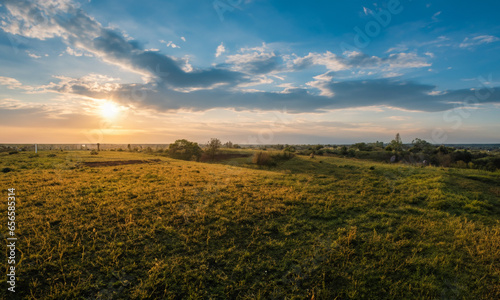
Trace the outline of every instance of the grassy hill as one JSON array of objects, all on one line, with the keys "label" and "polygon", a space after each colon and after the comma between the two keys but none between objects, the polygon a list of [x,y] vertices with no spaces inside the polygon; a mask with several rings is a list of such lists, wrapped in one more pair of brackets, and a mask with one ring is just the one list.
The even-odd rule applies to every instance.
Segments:
[{"label": "grassy hill", "polygon": [[[0,180],[5,200],[8,188],[15,188],[17,196],[16,221],[18,238],[17,295],[24,299],[434,299],[500,299],[500,173],[476,170],[392,165],[359,160],[330,157],[296,157],[271,168],[260,168],[250,163],[251,157],[236,158],[216,163],[197,163],[138,153],[104,151],[92,156],[88,151],[72,152],[45,151],[36,156],[25,153],[0,154]],[[129,164],[84,165],[91,161],[136,161]],[[0,298],[6,298],[6,276],[1,276]],[[5,218],[0,224],[0,232],[5,242],[7,230]],[[7,212],[6,201],[1,201],[0,211]],[[6,259],[1,259],[1,269],[6,273]]]}]

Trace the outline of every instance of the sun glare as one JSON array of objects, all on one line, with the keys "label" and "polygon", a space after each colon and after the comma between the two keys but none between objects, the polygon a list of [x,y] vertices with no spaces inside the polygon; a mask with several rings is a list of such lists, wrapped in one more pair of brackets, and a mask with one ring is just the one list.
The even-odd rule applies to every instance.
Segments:
[{"label": "sun glare", "polygon": [[114,103],[112,102],[106,102],[100,105],[100,115],[105,118],[110,119],[117,117],[120,112],[120,107]]}]

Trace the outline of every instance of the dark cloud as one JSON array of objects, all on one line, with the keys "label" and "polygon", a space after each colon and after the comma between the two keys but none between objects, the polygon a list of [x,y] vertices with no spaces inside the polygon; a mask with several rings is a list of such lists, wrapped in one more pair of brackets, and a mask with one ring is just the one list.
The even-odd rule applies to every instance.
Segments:
[{"label": "dark cloud", "polygon": [[198,111],[216,108],[232,108],[238,110],[286,110],[291,113],[316,112],[332,109],[372,106],[385,106],[417,111],[434,112],[447,110],[459,107],[467,107],[479,103],[500,102],[500,94],[496,92],[499,88],[484,88],[476,90],[464,89],[445,92],[435,92],[435,86],[391,79],[378,79],[376,80],[364,80],[337,82],[322,82],[323,88],[332,92],[333,96],[323,96],[311,93],[309,90],[300,88],[289,89],[285,92],[244,92],[220,88],[187,92],[180,92],[172,90],[162,85],[150,84],[146,85],[138,84],[131,84],[119,85],[111,92],[94,88],[90,91],[89,84],[75,84],[64,83],[64,89],[56,86],[52,89],[99,98],[109,98],[127,104],[164,111],[170,111],[184,109]]}]

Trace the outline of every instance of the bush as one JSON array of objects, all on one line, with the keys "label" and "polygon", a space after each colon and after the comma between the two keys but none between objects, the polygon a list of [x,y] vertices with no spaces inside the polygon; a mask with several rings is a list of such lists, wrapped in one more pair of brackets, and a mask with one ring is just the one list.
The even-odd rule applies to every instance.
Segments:
[{"label": "bush", "polygon": [[47,157],[56,157],[56,154],[48,154]]},{"label": "bush", "polygon": [[274,166],[275,164],[275,163],[270,155],[266,152],[257,152],[259,153],[255,153],[252,159],[252,163],[262,166]]},{"label": "bush", "polygon": [[1,170],[3,173],[7,173],[13,171],[14,169],[6,167]]},{"label": "bush", "polygon": [[197,160],[201,157],[202,151],[198,144],[193,142],[188,141],[184,139],[180,140],[176,140],[175,143],[169,145],[168,152],[169,156],[176,159],[189,160]]},{"label": "bush", "polygon": [[20,152],[16,151],[11,151],[10,150],[9,155],[17,154]]},{"label": "bush", "polygon": [[94,149],[89,153],[92,155],[98,155],[98,151]]}]

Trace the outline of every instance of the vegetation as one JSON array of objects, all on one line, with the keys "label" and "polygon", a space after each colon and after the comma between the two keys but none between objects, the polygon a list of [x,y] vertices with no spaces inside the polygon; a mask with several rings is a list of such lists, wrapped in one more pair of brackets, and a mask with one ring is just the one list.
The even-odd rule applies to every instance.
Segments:
[{"label": "vegetation", "polygon": [[171,144],[168,149],[168,153],[170,157],[178,159],[187,160],[197,160],[201,157],[202,151],[198,144],[193,142],[188,141],[184,139],[176,140],[175,143]]},{"label": "vegetation", "polygon": [[[215,156],[218,152],[222,145],[222,144],[220,140],[216,138],[212,138],[208,143],[205,151],[209,156],[212,160],[216,157]],[[229,145],[232,146],[232,143]]]},{"label": "vegetation", "polygon": [[[314,160],[301,155],[278,161],[274,167],[263,169],[252,163],[253,157],[243,157],[209,164],[133,152],[102,151],[97,155],[90,155],[90,151],[42,151],[38,157],[30,157],[24,152],[14,155],[0,152],[0,169],[9,171],[0,173],[0,184],[7,188],[15,188],[19,201],[16,209],[19,258],[16,270],[19,297],[25,299],[399,299],[500,299],[500,171],[417,166],[401,162],[392,164],[327,155],[328,147],[322,146],[325,155]],[[96,167],[86,167],[82,162],[142,161],[144,163]],[[169,148],[176,155],[197,147],[180,139]],[[0,290],[0,298],[7,299],[6,288]],[[1,259],[1,269],[6,271],[6,259]],[[0,226],[3,235],[7,230],[4,221]],[[6,212],[6,202],[2,201],[0,209]],[[3,276],[0,281],[5,288],[7,278]],[[271,156],[282,152],[261,152]]]}]

